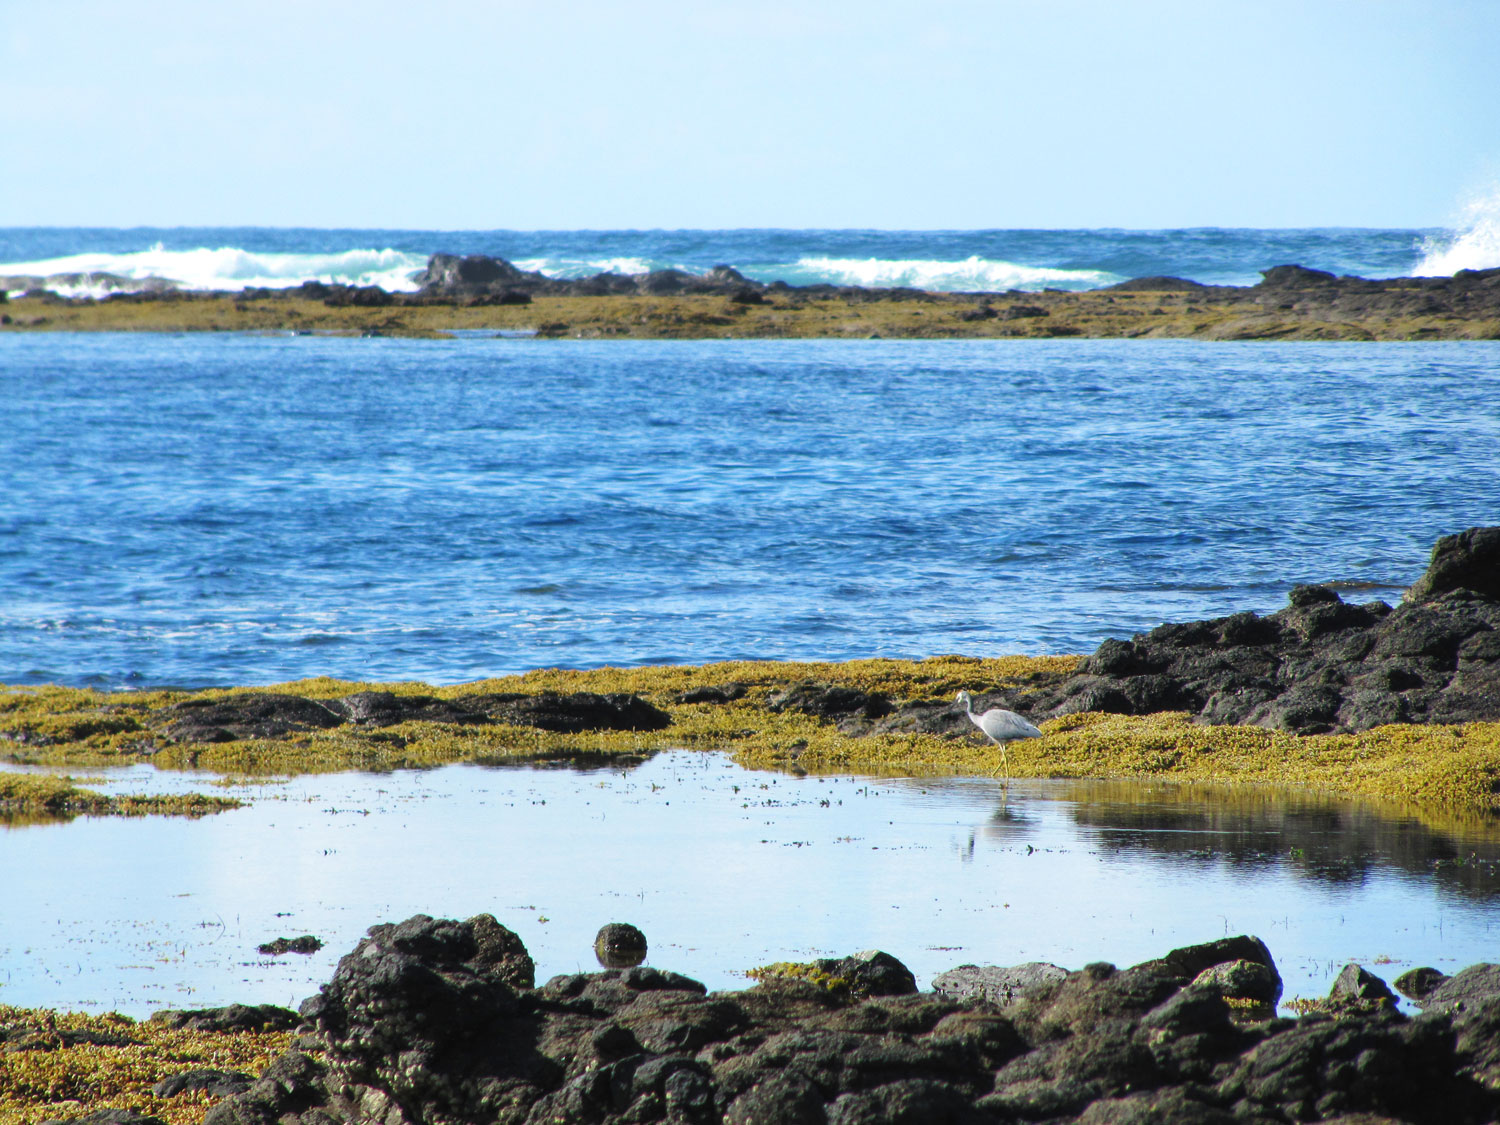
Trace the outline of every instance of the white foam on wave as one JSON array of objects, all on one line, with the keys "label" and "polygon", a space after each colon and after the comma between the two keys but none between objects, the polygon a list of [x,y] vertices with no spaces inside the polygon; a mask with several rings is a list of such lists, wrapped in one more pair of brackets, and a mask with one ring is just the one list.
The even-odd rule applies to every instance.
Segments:
[{"label": "white foam on wave", "polygon": [[1005,261],[972,256],[961,261],[909,259],[867,259],[816,257],[799,259],[795,266],[799,283],[818,282],[867,287],[900,287],[949,292],[982,292],[1014,289],[1033,290],[1048,287],[1071,289],[1092,289],[1122,281],[1122,277],[1104,270],[1072,270],[1027,266]]},{"label": "white foam on wave", "polygon": [[309,280],[361,286],[377,285],[390,291],[413,291],[416,287],[410,274],[425,267],[427,258],[391,249],[360,249],[324,254],[256,252],[234,247],[167,250],[159,242],[148,250],[123,253],[89,252],[43,260],[0,264],[0,276],[48,276],[82,274],[75,283],[47,285],[64,296],[100,296],[132,289],[131,285],[91,279],[86,275],[105,274],[143,283],[150,278],[164,278],[187,290],[236,291],[247,288],[288,288]]},{"label": "white foam on wave", "polygon": [[640,257],[621,256],[593,259],[578,259],[558,257],[545,257],[514,260],[512,264],[524,271],[539,272],[550,278],[568,280],[591,277],[601,273],[612,273],[628,275],[644,274],[663,267],[650,259]]},{"label": "white foam on wave", "polygon": [[1480,270],[1500,267],[1500,187],[1495,187],[1486,195],[1475,198],[1465,208],[1465,220],[1462,228],[1444,236],[1426,239],[1420,248],[1425,256],[1413,271],[1414,276],[1450,276],[1462,269]]}]

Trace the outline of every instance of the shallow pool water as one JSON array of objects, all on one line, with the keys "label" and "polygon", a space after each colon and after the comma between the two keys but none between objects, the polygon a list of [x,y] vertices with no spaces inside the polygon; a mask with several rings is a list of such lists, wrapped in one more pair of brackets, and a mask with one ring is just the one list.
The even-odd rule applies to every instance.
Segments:
[{"label": "shallow pool water", "polygon": [[[244,797],[249,807],[200,820],[91,818],[0,827],[0,870],[7,872],[0,921],[0,1003],[145,1013],[161,1008],[259,1001],[293,1005],[314,992],[369,925],[422,913],[460,918],[487,911],[520,934],[537,962],[538,978],[596,967],[591,939],[604,922],[631,921],[649,936],[649,963],[689,974],[714,987],[744,987],[744,969],[768,962],[883,948],[911,966],[921,985],[955,964],[1052,960],[1071,969],[1099,959],[1126,965],[1192,942],[1251,932],[1271,946],[1291,997],[1322,995],[1344,962],[1356,959],[1388,980],[1418,963],[1451,970],[1491,957],[1500,931],[1500,833],[1479,823],[1437,827],[1354,802],[1141,783],[801,777],[741,770],[721,754],[674,750],[631,768],[579,769],[466,765],[380,775],[336,774],[222,789],[207,776],[163,773],[144,766],[111,771],[90,783],[112,792],[196,789]],[[310,932],[326,943],[315,956],[261,957],[257,944]]]}]

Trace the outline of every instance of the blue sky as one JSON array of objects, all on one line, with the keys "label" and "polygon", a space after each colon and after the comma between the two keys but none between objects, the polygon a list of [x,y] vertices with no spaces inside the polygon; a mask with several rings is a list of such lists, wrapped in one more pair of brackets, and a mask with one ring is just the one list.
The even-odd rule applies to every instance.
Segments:
[{"label": "blue sky", "polygon": [[409,228],[818,227],[894,228],[1451,225],[1466,201],[1500,182],[1500,2],[1347,0],[919,2],[513,2],[101,0],[0,0],[0,225],[290,225]]}]

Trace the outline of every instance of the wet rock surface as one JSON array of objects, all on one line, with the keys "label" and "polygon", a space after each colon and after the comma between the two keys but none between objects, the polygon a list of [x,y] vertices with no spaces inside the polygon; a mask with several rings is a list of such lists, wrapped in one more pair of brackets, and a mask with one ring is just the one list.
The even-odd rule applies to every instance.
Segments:
[{"label": "wet rock surface", "polygon": [[209,1110],[205,1125],[331,1125],[335,1122],[687,1123],[1062,1123],[1389,1121],[1418,1125],[1491,1121],[1500,1111],[1500,996],[1475,994],[1463,1007],[1406,1017],[1388,1004],[1302,1018],[1235,1018],[1230,973],[1207,979],[1204,972],[1235,961],[1275,974],[1264,944],[1246,937],[1193,946],[1124,970],[1099,962],[1076,972],[1042,973],[1006,1001],[915,990],[897,983],[887,953],[849,958],[889,973],[892,991],[860,997],[782,976],[741,992],[711,993],[690,978],[648,967],[558,976],[536,989],[515,968],[521,942],[486,914],[464,922],[420,917],[373,928],[302,1011],[297,1048],[279,1057],[253,1085]]},{"label": "wet rock surface", "polygon": [[470,724],[504,723],[562,732],[597,730],[658,730],[670,725],[670,715],[635,695],[624,693],[513,693],[468,695],[450,701],[424,695],[397,694],[387,691],[362,691],[339,699],[315,700],[286,694],[245,692],[212,699],[186,701],[158,713],[165,721],[162,733],[175,742],[210,743],[244,739],[277,739],[300,733],[349,726],[359,729],[383,728],[410,721]]},{"label": "wet rock surface", "polygon": [[294,1028],[299,1022],[298,1014],[289,1009],[273,1005],[235,1005],[206,1009],[168,1009],[155,1012],[150,1018],[151,1022],[175,1029],[222,1032],[237,1031],[279,1031]]},{"label": "wet rock surface", "polygon": [[257,952],[268,956],[280,956],[287,953],[310,954],[317,952],[322,948],[323,942],[314,935],[309,934],[293,938],[281,937],[257,946]]}]

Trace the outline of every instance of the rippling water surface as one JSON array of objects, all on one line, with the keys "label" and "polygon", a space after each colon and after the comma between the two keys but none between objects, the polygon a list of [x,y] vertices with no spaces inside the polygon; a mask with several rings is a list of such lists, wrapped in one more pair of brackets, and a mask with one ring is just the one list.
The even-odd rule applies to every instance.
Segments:
[{"label": "rippling water surface", "polygon": [[[1421,963],[1449,971],[1495,956],[1500,835],[1484,823],[1426,822],[1381,807],[1259,790],[1230,791],[1156,784],[928,779],[797,777],[741,770],[716,753],[666,752],[629,771],[458,767],[375,776],[342,774],[227,790],[255,803],[206,819],[110,818],[0,827],[0,866],[8,880],[0,940],[0,1004],[117,1010],[141,1017],[156,1008],[263,1002],[294,1004],[314,992],[370,925],[423,913],[461,918],[488,911],[523,937],[540,977],[595,968],[592,937],[609,920],[638,924],[651,942],[650,963],[697,977],[713,987],[745,987],[747,967],[881,947],[904,960],[926,988],[934,975],[957,965],[1049,960],[1074,970],[1099,959],[1126,965],[1229,934],[1256,933],[1270,945],[1291,997],[1323,996],[1346,961],[1357,960],[1388,980]],[[211,790],[206,779],[140,767],[110,772],[105,790]],[[259,957],[257,944],[310,932],[327,943],[316,956]]]},{"label": "rippling water surface", "polygon": [[1126,341],[848,341],[576,342],[470,338],[449,341],[212,335],[37,334],[0,337],[0,681],[188,685],[273,682],[312,675],[456,682],[545,665],[1079,651],[1167,620],[1278,607],[1294,582],[1340,580],[1359,598],[1394,595],[1420,572],[1435,537],[1500,516],[1500,344],[1220,344]]}]

